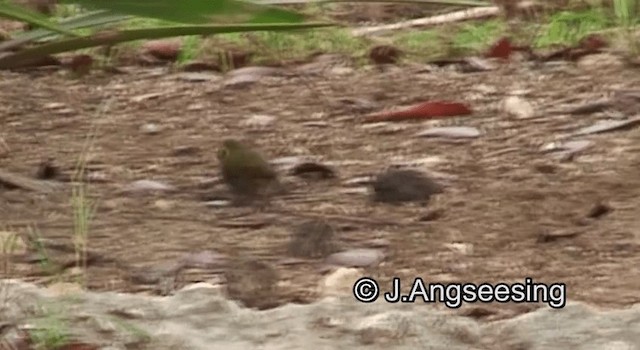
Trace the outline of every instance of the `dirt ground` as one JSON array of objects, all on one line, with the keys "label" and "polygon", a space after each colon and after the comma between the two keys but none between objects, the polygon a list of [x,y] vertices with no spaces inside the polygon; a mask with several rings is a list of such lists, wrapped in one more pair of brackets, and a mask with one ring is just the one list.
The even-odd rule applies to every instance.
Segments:
[{"label": "dirt ground", "polygon": [[[1,158],[2,169],[26,175],[33,174],[42,158],[53,157],[64,174],[71,174],[89,134],[96,134],[87,170],[94,176],[88,192],[99,204],[91,225],[89,249],[133,267],[162,266],[186,253],[210,250],[230,255],[251,254],[274,263],[290,291],[282,300],[312,300],[321,275],[318,261],[291,262],[285,250],[294,216],[279,215],[277,211],[335,215],[397,222],[395,227],[335,220],[343,248],[367,247],[381,239],[388,242],[388,256],[382,264],[366,271],[384,282],[395,276],[408,280],[420,275],[430,282],[522,282],[526,275],[544,283],[566,282],[569,298],[617,308],[640,301],[640,216],[636,216],[640,205],[640,130],[633,129],[583,137],[594,141],[594,146],[570,161],[559,161],[539,149],[605,117],[601,114],[575,115],[550,115],[528,119],[513,118],[501,110],[500,103],[508,93],[518,90],[540,110],[556,106],[556,101],[587,102],[639,84],[640,72],[624,68],[584,69],[569,63],[534,68],[517,62],[486,73],[418,72],[415,67],[402,67],[382,72],[369,68],[319,76],[267,78],[252,86],[241,88],[222,87],[219,82],[189,82],[161,68],[131,69],[129,74],[87,77],[77,81],[52,72],[0,73],[0,135],[7,147]],[[270,157],[312,156],[335,165],[340,179],[333,181],[294,181],[296,197],[274,199],[274,212],[248,212],[246,208],[205,206],[202,196],[223,189],[203,186],[218,174],[215,152],[222,139],[229,137],[249,138]],[[46,195],[15,189],[2,189],[0,196],[0,227],[20,233],[29,225],[47,239],[69,242],[73,225],[69,189]],[[395,163],[411,163],[437,175],[447,188],[426,206],[371,204],[365,192],[350,190],[349,179],[376,173]],[[464,101],[474,108],[474,115],[419,123],[409,122],[372,126],[363,124],[352,101],[371,101],[381,109],[438,99]],[[116,263],[95,263],[88,267],[88,286],[100,290],[139,291]],[[419,138],[412,135],[428,125],[464,125],[479,128],[484,134],[477,139]],[[151,194],[129,193],[122,189],[140,179],[155,180],[177,187],[175,192]],[[60,277],[42,276],[37,265],[14,264],[11,275],[46,283]],[[257,114],[276,117],[270,125],[259,127],[246,124],[247,117]],[[596,219],[586,218],[590,209],[602,201],[614,210]],[[186,274],[185,281],[208,280],[218,272],[203,270]],[[538,240],[545,233],[575,235],[545,242]],[[157,134],[147,134],[140,128],[151,122],[161,128]],[[443,214],[432,221],[419,221],[433,211]]]}]

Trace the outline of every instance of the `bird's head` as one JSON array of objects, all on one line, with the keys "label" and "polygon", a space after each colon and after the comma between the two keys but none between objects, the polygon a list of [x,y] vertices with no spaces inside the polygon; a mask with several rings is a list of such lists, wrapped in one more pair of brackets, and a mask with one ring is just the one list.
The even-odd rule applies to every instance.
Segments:
[{"label": "bird's head", "polygon": [[218,150],[217,155],[218,159],[221,161],[227,158],[230,153],[241,149],[245,147],[238,141],[233,139],[227,139],[222,142],[222,147]]}]

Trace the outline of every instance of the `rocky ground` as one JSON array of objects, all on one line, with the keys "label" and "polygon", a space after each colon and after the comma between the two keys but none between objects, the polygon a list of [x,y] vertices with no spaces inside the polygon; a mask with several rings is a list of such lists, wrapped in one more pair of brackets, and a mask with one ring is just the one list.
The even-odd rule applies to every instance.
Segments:
[{"label": "rocky ground", "polygon": [[31,317],[30,323],[20,328],[8,323],[2,324],[5,341],[17,347],[24,344],[23,332],[40,330],[54,322],[59,330],[67,332],[74,341],[67,349],[210,349],[215,348],[242,349],[254,348],[269,349],[351,349],[355,348],[378,349],[476,349],[637,349],[640,342],[640,310],[637,305],[631,309],[611,310],[598,310],[581,302],[571,302],[563,309],[558,311],[545,308],[510,319],[493,322],[479,322],[473,318],[453,315],[425,305],[393,304],[378,302],[364,306],[355,302],[349,297],[327,298],[309,305],[286,305],[276,309],[261,311],[242,308],[225,298],[219,289],[207,284],[192,285],[170,297],[146,297],[138,295],[107,293],[84,293],[62,288],[45,290],[18,282],[8,281],[4,290],[5,306],[2,310],[3,319],[16,319],[37,304],[48,315],[41,318]]},{"label": "rocky ground", "polygon": [[[220,275],[234,268],[233,257],[249,256],[271,267],[277,274],[277,285],[266,308],[293,303],[310,303],[324,296],[317,285],[333,270],[324,258],[304,259],[290,257],[287,248],[293,226],[309,217],[324,217],[336,230],[338,250],[372,249],[380,253],[368,262],[347,262],[342,265],[367,265],[357,271],[385,282],[396,276],[408,280],[420,275],[428,282],[520,282],[527,276],[546,283],[567,283],[568,300],[624,310],[640,300],[639,236],[639,132],[635,128],[640,96],[636,90],[640,74],[609,54],[587,56],[577,63],[506,63],[491,71],[468,72],[417,65],[384,68],[351,66],[348,60],[321,56],[308,65],[284,68],[245,68],[228,74],[172,72],[164,68],[125,69],[123,74],[94,74],[78,80],[46,71],[0,74],[0,145],[2,170],[31,177],[45,158],[60,170],[50,189],[3,188],[0,193],[0,218],[2,235],[34,233],[48,244],[45,269],[41,251],[34,252],[23,246],[5,256],[4,275],[41,284],[85,278],[89,290],[170,294],[194,282],[217,283]],[[303,345],[330,348],[353,347],[364,342],[379,343],[378,334],[390,334],[395,347],[429,344],[435,348],[482,348],[496,339],[508,349],[549,349],[551,344],[582,349],[609,348],[631,349],[639,343],[638,308],[599,314],[580,303],[560,311],[538,310],[539,304],[484,304],[481,318],[513,320],[482,323],[460,316],[441,316],[444,306],[375,305],[374,311],[356,307],[353,301],[323,301],[306,306],[288,305],[261,313],[237,308],[206,289],[159,299],[134,295],[84,294],[81,299],[101,310],[77,308],[92,313],[113,314],[112,305],[141,305],[123,317],[153,336],[150,344],[188,344],[181,348],[198,349],[213,344],[241,348],[263,344],[266,349],[299,348]],[[225,190],[218,180],[216,150],[226,137],[249,138],[273,160],[292,191],[262,211],[224,206]],[[423,170],[446,187],[427,205],[371,204],[365,179],[395,164]],[[89,197],[98,204],[89,230],[89,261],[85,272],[74,267],[71,182],[77,162],[89,137],[92,145],[85,163]],[[473,109],[472,115],[437,120],[363,124],[364,114],[433,100],[450,100],[465,103]],[[308,159],[332,166],[339,177],[327,180],[308,180],[286,175],[289,167]],[[479,135],[460,134],[459,128],[437,137],[418,137],[415,133],[438,126],[469,127]],[[625,124],[610,130],[584,129],[602,122]],[[594,108],[591,102],[609,98],[604,107]],[[190,328],[188,333],[167,331],[177,326]],[[40,300],[42,292],[33,290],[31,297]],[[377,327],[394,328],[369,335]],[[191,297],[182,310],[174,307]],[[558,322],[568,328],[560,336]],[[152,318],[155,326],[143,327]]]}]

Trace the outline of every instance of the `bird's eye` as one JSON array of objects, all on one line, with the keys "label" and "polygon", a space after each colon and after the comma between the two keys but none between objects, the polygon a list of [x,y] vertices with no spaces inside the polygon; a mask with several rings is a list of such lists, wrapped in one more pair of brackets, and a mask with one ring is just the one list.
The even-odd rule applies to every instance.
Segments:
[{"label": "bird's eye", "polygon": [[219,160],[222,160],[226,158],[229,152],[228,151],[226,148],[221,148],[218,152],[218,154],[217,155]]}]

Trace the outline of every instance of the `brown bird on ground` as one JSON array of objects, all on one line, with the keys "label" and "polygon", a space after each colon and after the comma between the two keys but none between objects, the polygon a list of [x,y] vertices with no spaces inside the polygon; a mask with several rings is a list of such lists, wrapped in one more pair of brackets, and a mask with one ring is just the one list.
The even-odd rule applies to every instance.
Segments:
[{"label": "brown bird on ground", "polygon": [[239,141],[232,139],[223,140],[222,146],[218,151],[217,156],[220,163],[222,178],[233,194],[237,196],[237,200],[242,203],[250,202],[258,198],[266,199],[269,190],[274,188],[281,189],[277,174],[261,154]]}]

